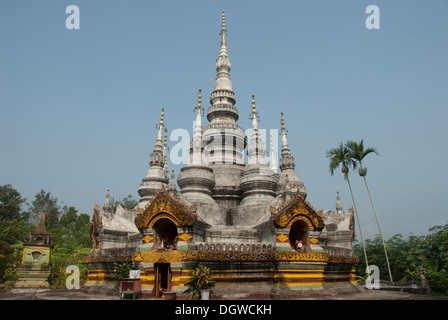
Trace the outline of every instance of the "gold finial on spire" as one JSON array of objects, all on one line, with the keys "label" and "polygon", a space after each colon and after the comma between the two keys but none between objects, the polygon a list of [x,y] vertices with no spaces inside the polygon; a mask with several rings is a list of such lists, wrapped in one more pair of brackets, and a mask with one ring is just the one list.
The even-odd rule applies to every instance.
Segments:
[{"label": "gold finial on spire", "polygon": [[222,13],[222,24],[221,33],[223,33],[227,31],[226,29],[225,16],[225,10],[223,10]]},{"label": "gold finial on spire", "polygon": [[256,109],[255,98],[253,94],[252,95],[252,111],[250,117],[251,118],[252,118],[253,125],[253,129],[258,129],[257,126],[258,113],[257,113]]},{"label": "gold finial on spire", "polygon": [[282,111],[281,113],[281,130],[284,130],[285,128],[284,115]]},{"label": "gold finial on spire", "polygon": [[284,119],[284,115],[282,111],[281,113],[281,128],[282,134],[286,135],[287,132]]},{"label": "gold finial on spire", "polygon": [[195,111],[198,110],[198,113],[202,108],[202,99],[201,88],[199,88],[198,95],[198,101],[197,105],[194,109]]},{"label": "gold finial on spire", "polygon": [[156,128],[158,128],[158,133],[157,140],[160,141],[160,145],[162,143],[163,133],[162,135],[162,131],[164,128],[165,132],[167,131],[166,127],[164,123],[164,114],[165,116],[164,108],[162,108],[161,113],[160,119],[158,124],[156,124]]},{"label": "gold finial on spire", "polygon": [[225,21],[225,12],[223,9],[222,16],[222,25],[220,34],[222,35],[221,42],[221,46],[225,46],[226,45],[225,32],[227,31]]},{"label": "gold finial on spire", "polygon": [[174,170],[174,169],[172,169],[171,175],[171,179],[173,182],[175,177]]},{"label": "gold finial on spire", "polygon": [[252,93],[252,113],[255,117],[256,112],[257,114],[256,108],[254,95]]},{"label": "gold finial on spire", "polygon": [[163,126],[164,122],[164,108],[162,108],[160,119],[159,124]]}]

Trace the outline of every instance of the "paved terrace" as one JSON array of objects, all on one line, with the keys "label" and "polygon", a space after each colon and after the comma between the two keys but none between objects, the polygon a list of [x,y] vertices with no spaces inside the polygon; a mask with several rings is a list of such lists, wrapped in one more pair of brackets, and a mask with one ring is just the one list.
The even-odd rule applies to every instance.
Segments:
[{"label": "paved terrace", "polygon": [[[297,300],[444,300],[448,302],[448,297],[443,297],[427,295],[412,294],[410,293],[384,290],[363,290],[360,293],[318,297],[307,297],[297,298]],[[118,293],[117,296],[91,294],[87,294],[83,293],[78,290],[52,290],[48,291],[35,293],[0,293],[0,300],[119,300]],[[228,296],[227,300],[238,300],[237,297]],[[213,295],[211,295],[211,300],[213,300]]]}]

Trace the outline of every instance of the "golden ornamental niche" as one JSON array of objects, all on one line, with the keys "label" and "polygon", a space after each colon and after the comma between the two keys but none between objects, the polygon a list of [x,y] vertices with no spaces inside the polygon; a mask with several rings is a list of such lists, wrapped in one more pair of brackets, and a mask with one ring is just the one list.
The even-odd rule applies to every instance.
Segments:
[{"label": "golden ornamental niche", "polygon": [[309,230],[322,230],[325,225],[323,219],[309,203],[309,202],[299,195],[297,195],[278,207],[270,207],[271,215],[271,220],[274,220],[275,226],[282,228],[290,228],[297,221],[302,221],[307,224]]},{"label": "golden ornamental niche", "polygon": [[171,195],[163,189],[162,191],[158,192],[139,215],[135,219],[135,224],[139,229],[152,228],[157,221],[161,219],[168,219],[174,223],[177,228],[192,226],[197,218],[195,205],[189,206],[176,197]]}]

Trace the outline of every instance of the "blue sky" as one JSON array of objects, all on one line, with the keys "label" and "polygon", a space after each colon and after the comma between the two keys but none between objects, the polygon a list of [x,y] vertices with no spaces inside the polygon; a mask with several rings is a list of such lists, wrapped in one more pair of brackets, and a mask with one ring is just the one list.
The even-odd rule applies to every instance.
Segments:
[{"label": "blue sky", "polygon": [[[198,88],[202,88],[203,104],[207,108],[216,75],[215,60],[219,52],[221,13],[225,9],[228,33],[227,45],[232,64],[231,77],[240,115],[238,124],[245,129],[250,127],[251,94],[255,94],[261,129],[280,129],[280,110],[285,113],[289,144],[296,163],[296,171],[308,190],[308,200],[318,209],[334,209],[338,189],[345,211],[352,205],[348,187],[339,170],[330,177],[325,152],[341,142],[364,139],[366,145],[376,147],[381,155],[366,158],[367,176],[385,237],[397,234],[426,234],[429,227],[448,223],[447,201],[448,185],[447,103],[448,99],[448,1],[281,1],[1,1],[0,5],[0,185],[11,184],[30,202],[41,188],[52,193],[62,203],[91,214],[95,203],[103,204],[107,187],[116,199],[131,195],[138,199],[137,189],[149,166],[148,162],[156,137],[156,129],[161,107],[165,108],[167,129],[183,128],[192,131]],[[351,178],[363,230],[368,238],[378,233],[364,183],[354,171]],[[67,30],[65,8],[72,3],[80,8],[80,30]],[[380,8],[380,30],[367,30],[365,8],[373,3]],[[177,174],[182,166],[169,164]]]}]

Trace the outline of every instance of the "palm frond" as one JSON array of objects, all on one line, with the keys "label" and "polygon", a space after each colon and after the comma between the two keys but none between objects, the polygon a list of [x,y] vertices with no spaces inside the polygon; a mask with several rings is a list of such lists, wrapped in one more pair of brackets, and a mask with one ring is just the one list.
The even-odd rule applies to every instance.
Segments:
[{"label": "palm frond", "polygon": [[331,149],[326,152],[326,156],[330,159],[329,168],[330,174],[333,175],[335,170],[340,166],[342,166],[343,171],[346,176],[348,173],[349,167],[354,165],[356,166],[355,162],[350,159],[348,152],[348,148],[343,143],[339,143],[341,144],[336,148]]},{"label": "palm frond", "polygon": [[362,161],[368,154],[373,153],[379,155],[378,151],[373,147],[364,148],[364,142],[362,138],[359,143],[358,143],[354,141],[350,140],[344,145],[347,147],[349,155],[350,158],[355,160],[360,163],[362,162]]}]

